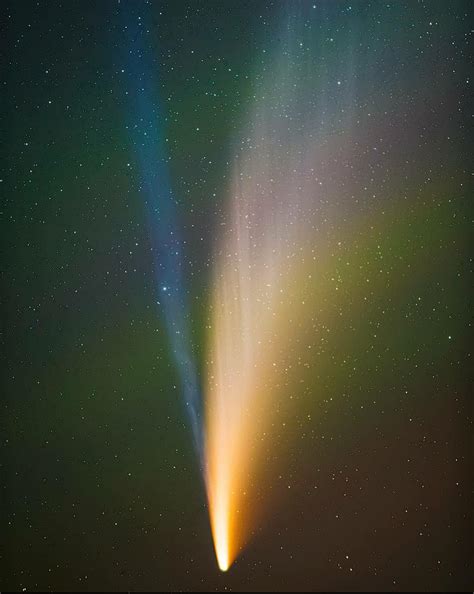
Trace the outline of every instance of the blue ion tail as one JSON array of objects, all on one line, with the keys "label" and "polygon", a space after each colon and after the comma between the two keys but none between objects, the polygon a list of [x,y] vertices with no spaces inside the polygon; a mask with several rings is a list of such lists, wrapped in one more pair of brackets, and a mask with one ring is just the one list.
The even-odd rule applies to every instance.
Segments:
[{"label": "blue ion tail", "polygon": [[137,2],[126,2],[121,7],[121,42],[123,46],[123,63],[120,69],[126,94],[127,128],[137,172],[138,191],[143,200],[146,211],[151,245],[153,252],[157,304],[163,317],[182,392],[195,446],[202,466],[202,435],[200,394],[196,364],[193,354],[190,327],[190,311],[184,278],[183,263],[183,248],[176,204],[171,187],[168,162],[168,154],[164,140],[165,118],[159,95],[160,79],[160,64],[152,48],[157,36],[152,30],[152,23],[147,3]]}]

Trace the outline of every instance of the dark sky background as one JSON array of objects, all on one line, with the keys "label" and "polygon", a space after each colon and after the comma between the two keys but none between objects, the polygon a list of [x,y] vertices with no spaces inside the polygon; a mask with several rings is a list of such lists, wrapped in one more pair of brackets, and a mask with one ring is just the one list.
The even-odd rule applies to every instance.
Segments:
[{"label": "dark sky background", "polygon": [[[327,331],[309,371],[315,398],[304,397],[278,436],[282,479],[260,488],[272,490],[275,504],[229,572],[221,575],[216,566],[204,491],[163,318],[156,306],[156,277],[147,221],[127,129],[128,108],[122,77],[123,16],[118,1],[19,2],[2,3],[2,53],[1,268],[2,336],[0,493],[0,586],[2,590],[292,591],[297,590],[471,590],[473,585],[472,384],[470,291],[472,287],[470,73],[472,2],[302,2],[307,33],[323,48],[314,69],[326,68],[322,89],[332,106],[349,44],[353,55],[353,177],[347,180],[349,226],[335,222],[321,283],[326,300],[313,306],[324,317]],[[182,228],[193,347],[202,369],[215,236],[227,201],[234,140],[256,89],[264,50],[278,48],[281,14],[299,9],[299,2],[152,2],[153,51],[160,69],[159,89],[170,176]],[[345,285],[336,298],[329,291],[335,276]],[[338,141],[337,117],[327,127]]]}]

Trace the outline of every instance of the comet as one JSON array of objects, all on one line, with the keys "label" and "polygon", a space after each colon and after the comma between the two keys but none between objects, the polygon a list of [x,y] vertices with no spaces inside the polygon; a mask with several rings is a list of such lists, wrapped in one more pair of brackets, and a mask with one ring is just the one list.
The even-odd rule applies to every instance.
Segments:
[{"label": "comet", "polygon": [[[204,402],[191,338],[190,317],[178,207],[171,183],[166,145],[166,117],[159,98],[160,72],[152,47],[153,28],[147,6],[127,3],[122,12],[123,51],[120,72],[123,77],[127,121],[137,194],[142,198],[149,229],[150,247],[154,257],[156,300],[169,341],[205,486],[217,565],[222,572],[228,571],[273,507],[267,483],[277,456],[275,431],[279,419],[291,413],[291,386],[288,370],[300,363],[307,330],[314,326],[314,313],[307,308],[308,279],[312,279],[315,257],[315,232],[327,222],[328,190],[321,189],[321,175],[329,179],[327,162],[337,162],[327,138],[335,123],[350,114],[341,89],[341,101],[328,107],[324,89],[327,79],[314,65],[318,56],[313,42],[305,32],[305,17],[290,14],[278,39],[276,51],[266,53],[269,57],[257,74],[253,103],[249,105],[233,148],[234,156],[226,205],[214,250],[209,328],[206,347]],[[335,79],[343,79],[350,90],[350,72]]]}]

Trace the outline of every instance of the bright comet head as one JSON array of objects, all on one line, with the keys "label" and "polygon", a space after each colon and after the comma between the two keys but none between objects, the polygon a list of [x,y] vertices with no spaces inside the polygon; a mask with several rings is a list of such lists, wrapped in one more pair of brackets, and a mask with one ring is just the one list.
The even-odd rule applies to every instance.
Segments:
[{"label": "bright comet head", "polygon": [[222,572],[226,572],[229,568],[228,552],[226,547],[224,543],[224,546],[220,549],[216,549],[216,552],[217,560],[219,568]]},{"label": "bright comet head", "polygon": [[213,536],[216,556],[219,569],[224,572],[227,571],[230,565],[229,546],[228,516],[226,512],[227,506],[223,505],[221,500],[221,505],[217,505],[214,517],[213,518]]}]

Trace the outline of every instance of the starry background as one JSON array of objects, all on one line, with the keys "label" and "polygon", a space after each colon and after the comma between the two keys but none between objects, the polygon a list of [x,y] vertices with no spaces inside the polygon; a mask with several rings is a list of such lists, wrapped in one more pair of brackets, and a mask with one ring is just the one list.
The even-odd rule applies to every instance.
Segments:
[{"label": "starry background", "polygon": [[[0,587],[5,590],[340,590],[413,589],[448,590],[472,588],[472,428],[470,318],[470,195],[469,60],[472,23],[471,2],[303,2],[306,32],[322,47],[317,68],[325,70],[324,91],[333,110],[328,133],[338,140],[337,94],[344,85],[344,60],[350,39],[354,82],[351,176],[344,178],[352,209],[330,224],[314,315],[324,320],[315,337],[314,357],[305,368],[315,395],[292,393],[298,404],[276,433],[282,448],[281,472],[272,488],[283,503],[264,525],[256,526],[253,540],[226,575],[216,568],[203,489],[163,320],[155,306],[156,279],[144,206],[139,194],[125,121],[127,111],[120,61],[121,26],[117,1],[98,2],[6,2],[2,7],[2,76],[1,251],[2,257],[1,510]],[[171,182],[177,200],[183,236],[193,347],[202,367],[214,241],[226,203],[234,135],[259,83],[252,76],[269,47],[277,45],[281,10],[293,10],[297,3],[245,1],[233,2],[152,2],[154,52],[161,71],[160,88]]]}]

